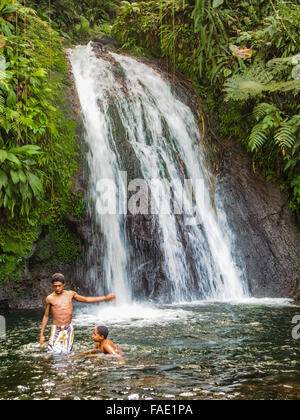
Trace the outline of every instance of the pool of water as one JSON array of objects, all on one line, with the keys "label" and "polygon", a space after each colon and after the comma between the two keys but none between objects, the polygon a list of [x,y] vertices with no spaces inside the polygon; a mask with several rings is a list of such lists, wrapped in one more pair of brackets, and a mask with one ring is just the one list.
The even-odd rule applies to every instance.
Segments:
[{"label": "pool of water", "polygon": [[[208,399],[300,399],[300,341],[292,338],[292,318],[300,313],[300,307],[293,306],[286,300],[250,299],[242,302],[197,302],[179,305],[164,305],[134,304],[122,307],[103,305],[76,306],[74,314],[75,338],[74,354],[65,357],[48,355],[46,350],[39,349],[38,340],[42,315],[41,311],[15,311],[6,313],[7,329],[6,340],[0,340],[0,399],[124,399],[183,400]],[[122,363],[113,357],[104,355],[91,359],[75,356],[80,352],[94,347],[91,336],[94,327],[101,324],[110,327],[109,338],[124,351],[126,360]],[[50,325],[45,333],[49,337]]]}]

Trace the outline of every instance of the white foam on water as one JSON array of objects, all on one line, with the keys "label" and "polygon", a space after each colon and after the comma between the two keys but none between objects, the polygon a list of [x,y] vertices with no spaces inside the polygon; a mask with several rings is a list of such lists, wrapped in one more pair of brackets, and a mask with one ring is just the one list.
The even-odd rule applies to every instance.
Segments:
[{"label": "white foam on water", "polygon": [[300,307],[294,303],[293,299],[285,298],[272,298],[264,297],[262,298],[248,297],[246,298],[237,299],[217,300],[213,299],[201,300],[197,300],[189,302],[182,302],[174,304],[164,305],[168,307],[179,306],[177,305],[184,306],[203,306],[224,304],[239,305],[248,305],[261,306],[286,307],[284,306],[293,307]]},{"label": "white foam on water", "polygon": [[261,298],[249,297],[250,298],[246,298],[235,301],[229,301],[229,303],[236,305],[242,305],[273,306],[283,307],[286,306],[298,306],[293,304],[293,299],[285,298],[271,298],[265,297]]},{"label": "white foam on water", "polygon": [[152,304],[146,302],[120,305],[112,304],[107,304],[104,308],[94,307],[89,307],[82,309],[76,309],[74,314],[73,321],[75,325],[79,327],[88,326],[93,327],[101,324],[118,327],[139,327],[155,325],[166,325],[177,321],[182,323],[196,316],[198,320],[205,320],[207,315],[191,310],[192,307],[215,307],[217,311],[222,305],[267,307],[296,307],[292,299],[284,298],[266,298],[247,298],[235,300],[218,300],[205,300],[158,305]]},{"label": "white foam on water", "polygon": [[168,323],[178,320],[182,321],[190,317],[194,316],[194,314],[181,308],[171,307],[159,307],[146,303],[139,304],[135,302],[134,304],[117,306],[109,305],[102,309],[97,308],[93,309],[89,308],[81,310],[75,311],[73,321],[75,325],[80,326],[97,325],[104,324],[121,326],[119,325],[129,324],[132,326],[139,326]]}]

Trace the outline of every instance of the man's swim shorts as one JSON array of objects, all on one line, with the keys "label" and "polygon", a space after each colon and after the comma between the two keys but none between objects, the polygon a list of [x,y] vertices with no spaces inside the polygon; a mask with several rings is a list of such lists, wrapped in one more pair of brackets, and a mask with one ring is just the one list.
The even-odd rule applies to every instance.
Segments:
[{"label": "man's swim shorts", "polygon": [[73,344],[74,338],[74,329],[72,324],[62,327],[52,325],[51,330],[50,338],[48,348],[48,352],[59,354],[66,354],[72,351]]}]

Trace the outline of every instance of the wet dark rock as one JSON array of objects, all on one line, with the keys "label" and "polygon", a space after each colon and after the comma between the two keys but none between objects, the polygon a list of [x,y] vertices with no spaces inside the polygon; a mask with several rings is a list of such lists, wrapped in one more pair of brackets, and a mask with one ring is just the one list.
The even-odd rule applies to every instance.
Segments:
[{"label": "wet dark rock", "polygon": [[135,269],[132,274],[132,281],[133,291],[135,298],[143,300],[145,299],[149,300],[153,299],[157,301],[162,300],[160,301],[166,302],[169,292],[167,285],[167,281],[165,277],[163,272],[158,264],[155,261],[151,260],[143,264],[142,264]]},{"label": "wet dark rock", "polygon": [[105,46],[108,48],[118,49],[121,48],[121,44],[119,42],[112,38],[104,34],[98,34],[91,40],[95,43],[102,44],[100,45]]},{"label": "wet dark rock", "polygon": [[254,174],[249,157],[241,151],[238,152],[231,147],[223,161],[222,168],[218,176],[217,195],[222,198],[230,227],[235,235],[235,249],[241,268],[245,268],[250,290],[253,296],[262,297],[287,297],[300,300],[300,242],[299,227],[289,208],[287,195],[281,191],[278,183],[267,181],[259,171]]},{"label": "wet dark rock", "polygon": [[66,281],[66,290],[71,289],[76,291],[79,293],[87,293],[87,289],[83,281],[83,277],[79,277],[80,272],[76,267],[80,265],[78,261],[76,264],[74,264],[55,266],[37,264],[31,267],[26,272],[21,282],[12,282],[0,288],[0,309],[20,309],[43,308],[45,305],[45,300],[48,295],[53,292],[51,281],[51,275],[56,272],[61,272],[65,275]]},{"label": "wet dark rock", "polygon": [[144,241],[148,243],[154,243],[157,236],[157,226],[156,221],[152,215],[131,215],[129,214],[126,219],[126,226],[128,231],[130,231],[130,235],[136,239]]},{"label": "wet dark rock", "polygon": [[1,299],[0,302],[0,310],[8,310],[9,308],[9,300],[7,299]]}]

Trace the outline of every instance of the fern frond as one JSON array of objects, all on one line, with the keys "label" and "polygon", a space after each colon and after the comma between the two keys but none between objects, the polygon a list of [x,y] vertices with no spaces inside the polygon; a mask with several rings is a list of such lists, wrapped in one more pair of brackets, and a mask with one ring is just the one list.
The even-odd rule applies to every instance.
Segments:
[{"label": "fern frond", "polygon": [[269,61],[268,61],[267,65],[270,66],[275,65],[279,63],[287,63],[293,65],[295,65],[300,64],[300,54],[298,54],[288,57],[275,58]]},{"label": "fern frond", "polygon": [[296,79],[294,80],[279,82],[273,82],[267,85],[266,85],[264,90],[270,92],[282,91],[283,92],[294,91],[295,95],[299,93],[300,91],[300,79]]},{"label": "fern frond", "polygon": [[300,115],[298,114],[294,115],[289,121],[289,124],[295,127],[299,128],[300,126]]},{"label": "fern frond", "polygon": [[1,70],[0,71],[0,80],[6,80],[7,78],[5,71]]},{"label": "fern frond", "polygon": [[281,126],[275,131],[274,137],[275,143],[281,147],[281,149],[288,148],[292,147],[294,144],[296,140],[294,133],[294,128],[291,126],[289,121],[287,122],[282,122]]},{"label": "fern frond", "polygon": [[278,108],[275,105],[266,103],[260,103],[254,108],[253,113],[254,118],[258,121],[262,120],[266,115],[269,115],[276,112],[280,112]]},{"label": "fern frond", "polygon": [[249,99],[260,95],[264,91],[267,84],[271,82],[273,75],[269,72],[268,72],[263,68],[257,67],[253,69],[247,69],[244,73],[235,75],[228,79],[225,85],[225,89],[224,89],[227,94],[225,100],[227,101],[232,100],[245,101]]},{"label": "fern frond", "polygon": [[268,138],[264,128],[263,123],[257,123],[252,129],[251,133],[249,137],[248,145],[249,145],[251,151],[255,151],[254,150],[262,147],[267,140]]},{"label": "fern frond", "polygon": [[285,70],[291,66],[294,66],[300,63],[300,54],[298,54],[293,56],[287,57],[275,58],[267,62],[266,66],[269,69],[275,74],[278,74]]},{"label": "fern frond", "polygon": [[[235,75],[228,79],[225,85],[225,91],[227,94],[225,100],[227,101],[231,100],[236,101],[245,101],[249,99],[263,94],[266,92],[287,92],[292,91],[296,96],[300,91],[300,78],[292,80],[278,82],[273,80],[275,72],[270,68],[277,63],[281,63],[281,59],[276,59],[277,61],[271,59],[269,66],[265,68],[261,67],[249,68],[242,73]],[[292,63],[298,55],[290,58],[286,61],[286,59],[282,59],[283,63]]]}]

